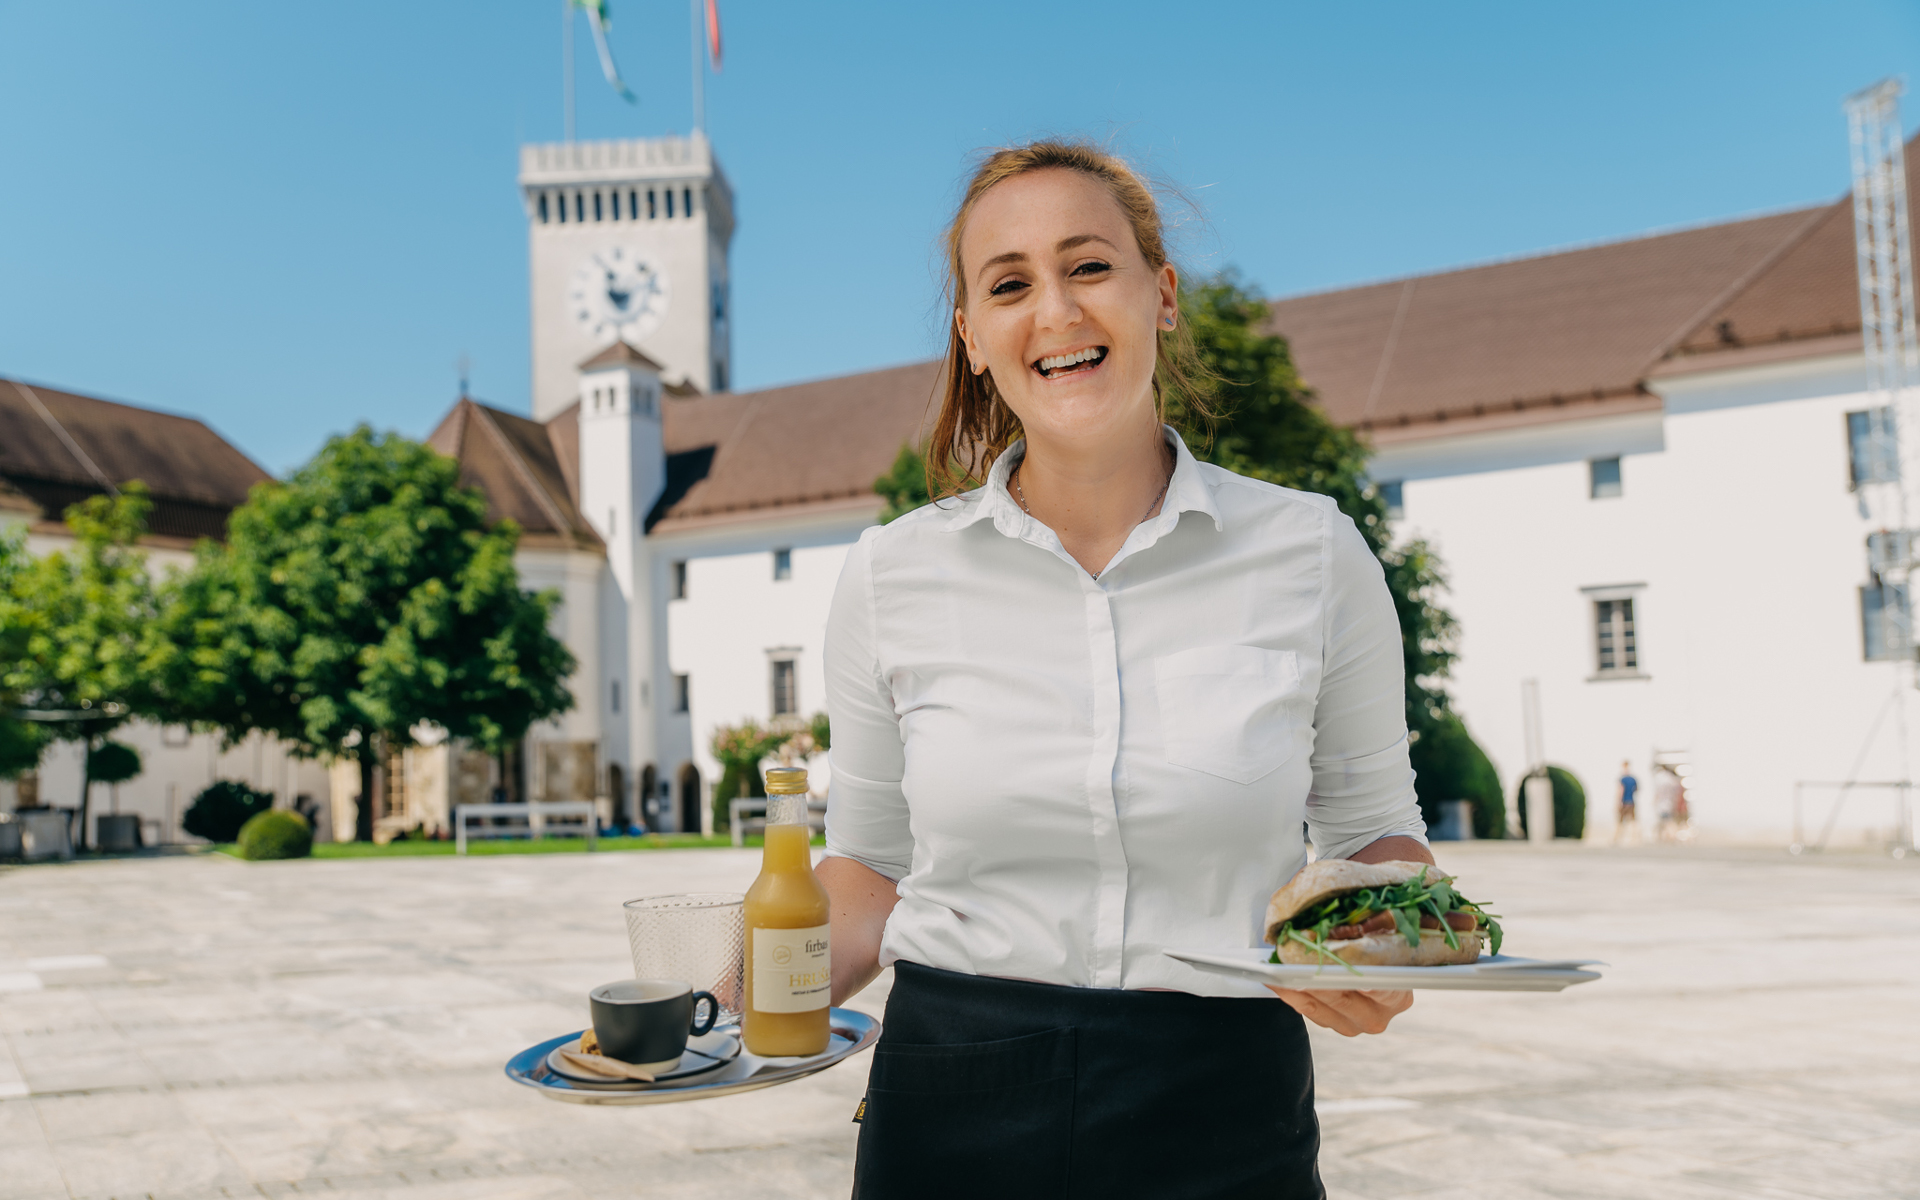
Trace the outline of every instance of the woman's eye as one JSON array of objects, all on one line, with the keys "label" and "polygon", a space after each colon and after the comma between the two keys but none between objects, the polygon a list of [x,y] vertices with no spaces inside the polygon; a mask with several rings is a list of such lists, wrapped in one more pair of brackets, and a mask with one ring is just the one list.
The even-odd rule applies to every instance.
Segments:
[{"label": "woman's eye", "polygon": [[1011,295],[1018,290],[1026,288],[1028,285],[1025,281],[1017,279],[1011,279],[1001,282],[990,289],[990,295],[997,296]]},{"label": "woman's eye", "polygon": [[1072,276],[1089,276],[1107,272],[1111,269],[1109,264],[1095,260],[1080,264],[1073,269]]}]

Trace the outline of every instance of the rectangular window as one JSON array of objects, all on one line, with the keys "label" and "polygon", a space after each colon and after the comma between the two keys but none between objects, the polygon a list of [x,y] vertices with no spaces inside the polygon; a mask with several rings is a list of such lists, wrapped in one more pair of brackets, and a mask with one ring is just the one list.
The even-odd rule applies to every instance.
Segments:
[{"label": "rectangular window", "polygon": [[671,598],[678,600],[687,599],[687,562],[682,560],[672,562],[671,573]]},{"label": "rectangular window", "polygon": [[1872,410],[1846,413],[1851,485],[1856,488],[1862,485],[1897,481],[1900,477],[1893,411],[1883,407]]},{"label": "rectangular window", "polygon": [[595,192],[593,198],[593,203],[594,221],[599,222],[603,220],[603,193]]},{"label": "rectangular window", "polygon": [[677,674],[673,676],[674,698],[674,713],[686,713],[690,711],[690,674]]},{"label": "rectangular window", "polygon": [[620,218],[621,205],[620,202],[620,195],[617,189],[609,194],[610,211],[611,219],[617,222]]},{"label": "rectangular window", "polygon": [[610,707],[612,712],[618,714],[620,710],[621,687],[619,680],[611,682],[610,693]]},{"label": "rectangular window", "polygon": [[1621,497],[1623,493],[1620,457],[1590,460],[1590,498],[1595,499]]},{"label": "rectangular window", "polygon": [[674,216],[674,194],[670,188],[665,190],[665,217],[671,220]]},{"label": "rectangular window", "polygon": [[773,579],[777,581],[790,580],[792,575],[791,549],[781,548],[773,550]]},{"label": "rectangular window", "polygon": [[562,194],[556,194],[557,223],[566,223],[568,219],[568,208],[566,195]]},{"label": "rectangular window", "polygon": [[647,193],[647,215],[648,219],[655,219],[657,216],[657,192],[650,188]]},{"label": "rectangular window", "polygon": [[774,659],[771,663],[771,701],[772,715],[776,717],[795,715],[798,711],[797,689],[795,663],[792,659]]},{"label": "rectangular window", "polygon": [[1403,483],[1397,480],[1381,482],[1376,485],[1380,497],[1386,509],[1386,515],[1393,520],[1404,516]]},{"label": "rectangular window", "polygon": [[549,205],[547,195],[541,194],[537,200],[538,220],[542,223],[549,223]]},{"label": "rectangular window", "polygon": [[690,217],[693,215],[693,206],[691,188],[684,188],[682,194],[682,206],[683,216]]},{"label": "rectangular window", "polygon": [[1890,661],[1907,657],[1911,634],[1909,598],[1905,586],[1882,582],[1859,588],[1863,638],[1863,658],[1867,661]]},{"label": "rectangular window", "polygon": [[1597,660],[1597,674],[1634,673],[1638,668],[1633,605],[1633,599],[1595,600]]}]

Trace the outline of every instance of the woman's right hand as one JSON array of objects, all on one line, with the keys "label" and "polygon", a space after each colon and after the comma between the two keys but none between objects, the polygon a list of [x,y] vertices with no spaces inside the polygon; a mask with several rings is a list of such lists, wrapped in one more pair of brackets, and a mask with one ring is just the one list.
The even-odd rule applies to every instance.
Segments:
[{"label": "woman's right hand", "polygon": [[833,1005],[838,1006],[865,988],[879,974],[879,953],[886,922],[899,897],[895,882],[852,859],[828,856],[814,870],[830,897],[830,934]]}]

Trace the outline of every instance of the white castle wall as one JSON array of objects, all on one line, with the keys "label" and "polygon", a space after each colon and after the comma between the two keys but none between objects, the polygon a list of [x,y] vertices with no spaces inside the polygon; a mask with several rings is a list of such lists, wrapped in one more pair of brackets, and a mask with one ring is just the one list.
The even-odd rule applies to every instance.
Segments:
[{"label": "white castle wall", "polygon": [[[1547,757],[1576,771],[1589,791],[1589,837],[1613,836],[1615,779],[1625,758],[1645,786],[1656,751],[1689,762],[1693,817],[1704,834],[1781,844],[1789,838],[1794,781],[1844,779],[1894,686],[1891,664],[1864,662],[1857,588],[1866,582],[1865,521],[1850,490],[1844,413],[1866,408],[1858,360],[1831,359],[1661,382],[1666,412],[1388,448],[1375,459],[1376,479],[1405,478],[1401,534],[1429,537],[1445,561],[1462,636],[1453,689],[1471,730],[1493,757],[1509,792],[1524,765],[1522,680],[1539,680]],[[1643,583],[1635,603],[1643,679],[1596,679],[1591,587]],[[1891,802],[1863,793],[1840,824],[1843,841],[1885,834],[1891,825]],[[1623,496],[1590,499],[1587,459],[1622,454]],[[1891,723],[1865,755],[1861,779],[1902,779]]]}]

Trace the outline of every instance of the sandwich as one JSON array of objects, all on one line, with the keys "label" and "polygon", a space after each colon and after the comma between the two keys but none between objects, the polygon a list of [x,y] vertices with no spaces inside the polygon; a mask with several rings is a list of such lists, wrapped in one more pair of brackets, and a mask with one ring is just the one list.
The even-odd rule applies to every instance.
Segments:
[{"label": "sandwich", "polygon": [[1479,958],[1483,942],[1497,955],[1503,936],[1497,919],[1453,889],[1451,877],[1429,864],[1398,861],[1369,864],[1343,860],[1320,860],[1305,867],[1271,897],[1266,916],[1266,941],[1276,946],[1271,962],[1306,964],[1425,966],[1474,963]]}]

